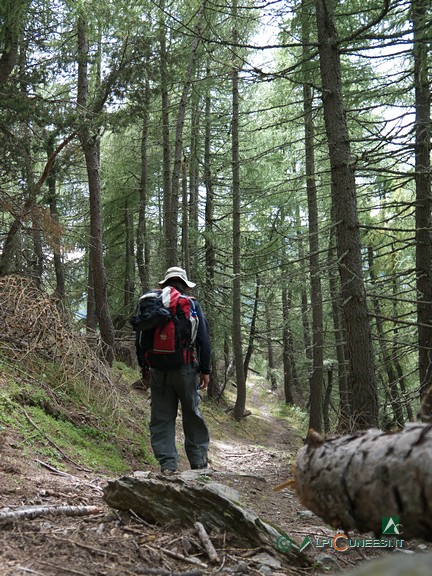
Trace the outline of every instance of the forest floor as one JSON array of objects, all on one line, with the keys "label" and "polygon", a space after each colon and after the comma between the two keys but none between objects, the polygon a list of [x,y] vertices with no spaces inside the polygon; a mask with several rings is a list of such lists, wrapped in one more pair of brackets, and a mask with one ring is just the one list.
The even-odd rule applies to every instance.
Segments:
[{"label": "forest floor", "polygon": [[[281,553],[273,558],[259,549],[249,549],[236,540],[236,535],[210,536],[221,557],[221,564],[211,565],[193,529],[180,526],[151,526],[133,514],[112,510],[103,501],[101,489],[110,478],[105,475],[87,472],[70,465],[65,473],[48,468],[27,447],[24,451],[19,434],[6,431],[0,437],[0,512],[15,511],[19,507],[56,506],[98,506],[97,514],[83,516],[53,515],[28,519],[0,520],[0,576],[42,575],[47,576],[126,576],[139,574],[182,575],[196,576],[211,574],[264,574],[276,576],[287,576],[330,573],[337,574],[378,555],[380,551],[356,548],[342,554],[328,546],[318,547],[312,543],[305,552],[311,561],[310,568],[302,568],[280,561]],[[212,469],[225,472],[226,483],[235,488],[241,496],[241,504],[284,530],[296,543],[301,544],[307,535],[313,540],[331,539],[335,532],[300,504],[294,492],[288,489],[275,492],[272,488],[291,477],[291,463],[303,441],[297,428],[290,428],[286,420],[273,416],[266,398],[269,394],[263,382],[249,389],[248,407],[252,412],[243,425],[228,426],[229,413],[220,418],[204,408],[212,437],[210,456]],[[148,402],[146,395],[131,391],[129,402]],[[181,467],[187,469],[183,455]],[[179,424],[179,441],[181,445],[181,429]],[[187,559],[179,559],[179,553]]]}]

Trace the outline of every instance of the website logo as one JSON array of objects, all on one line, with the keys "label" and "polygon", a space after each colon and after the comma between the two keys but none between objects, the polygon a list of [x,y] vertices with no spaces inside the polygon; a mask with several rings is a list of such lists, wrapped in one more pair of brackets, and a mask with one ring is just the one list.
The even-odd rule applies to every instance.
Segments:
[{"label": "website logo", "polygon": [[399,522],[399,516],[382,516],[382,535],[399,535],[403,532],[401,531],[402,526]]}]

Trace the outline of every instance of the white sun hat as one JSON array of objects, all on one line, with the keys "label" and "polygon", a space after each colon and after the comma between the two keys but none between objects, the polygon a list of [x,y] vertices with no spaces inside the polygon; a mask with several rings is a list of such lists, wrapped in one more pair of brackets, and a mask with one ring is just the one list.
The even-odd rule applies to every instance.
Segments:
[{"label": "white sun hat", "polygon": [[182,268],[176,266],[168,268],[165,274],[165,278],[159,282],[160,285],[165,284],[169,279],[174,278],[178,278],[184,282],[189,288],[193,288],[197,284],[188,280],[186,271]]}]

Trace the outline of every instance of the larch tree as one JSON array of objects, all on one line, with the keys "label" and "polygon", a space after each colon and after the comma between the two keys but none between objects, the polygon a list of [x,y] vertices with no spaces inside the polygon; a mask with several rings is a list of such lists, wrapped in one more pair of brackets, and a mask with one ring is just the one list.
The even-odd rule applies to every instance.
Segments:
[{"label": "larch tree", "polygon": [[336,26],[333,0],[316,0],[316,16],[325,124],[331,169],[331,178],[332,200],[335,217],[338,261],[346,331],[349,367],[349,376],[351,400],[351,421],[353,429],[361,429],[376,426],[378,422],[378,401],[370,323],[363,275],[356,195],[356,186],[346,116],[343,99],[340,54],[340,44]]},{"label": "larch tree", "polygon": [[324,328],[321,277],[319,254],[320,247],[319,236],[319,219],[315,167],[315,153],[313,107],[313,80],[310,70],[310,26],[312,13],[310,4],[307,0],[303,0],[301,9],[303,53],[303,98],[305,141],[305,171],[307,195],[309,234],[309,255],[312,319],[312,368],[309,380],[310,394],[310,412],[309,427],[318,431],[322,431],[323,364],[324,360]]},{"label": "larch tree", "polygon": [[[104,260],[102,206],[100,178],[100,136],[97,129],[92,128],[90,124],[88,102],[89,98],[88,57],[89,46],[88,35],[88,25],[84,14],[79,14],[77,24],[78,58],[77,98],[78,116],[80,120],[79,137],[85,158],[88,179],[90,210],[90,263],[92,274],[96,312],[103,345],[103,355],[110,366],[114,359],[114,328],[109,311],[107,295],[107,278]],[[101,109],[92,109],[93,113],[97,114]],[[99,105],[104,105],[101,99]]]},{"label": "larch tree", "polygon": [[415,121],[415,151],[416,227],[416,272],[419,364],[420,396],[424,395],[432,379],[432,231],[431,163],[430,159],[431,145],[431,98],[428,55],[430,39],[430,3],[426,0],[412,0],[413,53],[414,63]]},{"label": "larch tree", "polygon": [[[231,74],[232,88],[232,144],[231,148],[232,160],[232,233],[233,238],[232,245],[232,267],[233,271],[232,288],[232,335],[236,376],[237,394],[234,409],[234,416],[237,420],[244,416],[246,401],[246,383],[245,379],[242,340],[241,283],[241,201],[240,178],[239,133],[239,65],[238,58],[234,51]],[[233,24],[232,37],[232,42],[234,46],[238,43],[237,21],[238,13],[237,0],[232,1],[232,20]]]}]

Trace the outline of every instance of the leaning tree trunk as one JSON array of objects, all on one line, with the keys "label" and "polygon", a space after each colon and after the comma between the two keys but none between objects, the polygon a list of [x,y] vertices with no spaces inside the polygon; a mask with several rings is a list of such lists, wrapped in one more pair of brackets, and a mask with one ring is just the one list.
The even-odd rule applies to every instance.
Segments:
[{"label": "leaning tree trunk", "polygon": [[362,266],[361,250],[356,197],[356,189],[346,116],[343,102],[340,55],[340,49],[332,4],[334,0],[316,0],[316,12],[325,124],[330,158],[332,187],[332,201],[335,217],[339,270],[346,327],[347,345],[349,356],[349,376],[351,384],[351,416],[353,428],[361,429],[378,425],[378,401],[371,333]]},{"label": "leaning tree trunk", "polygon": [[78,134],[85,157],[88,181],[90,205],[90,256],[93,279],[96,310],[103,347],[103,355],[110,366],[114,358],[114,329],[108,308],[107,285],[107,280],[103,257],[103,240],[102,205],[100,181],[100,142],[98,134],[92,134],[88,126],[89,121],[86,117],[88,89],[88,47],[86,23],[81,15],[78,19],[78,86],[77,101],[81,122],[81,126]]},{"label": "leaning tree trunk", "polygon": [[306,445],[299,450],[295,472],[295,486],[302,503],[332,526],[346,531],[355,529],[361,532],[371,532],[382,534],[382,517],[399,517],[395,522],[402,525],[403,538],[422,538],[432,542],[432,432],[432,425],[415,423],[398,433],[386,433],[373,429],[353,435],[326,439],[313,432],[309,433]]}]

